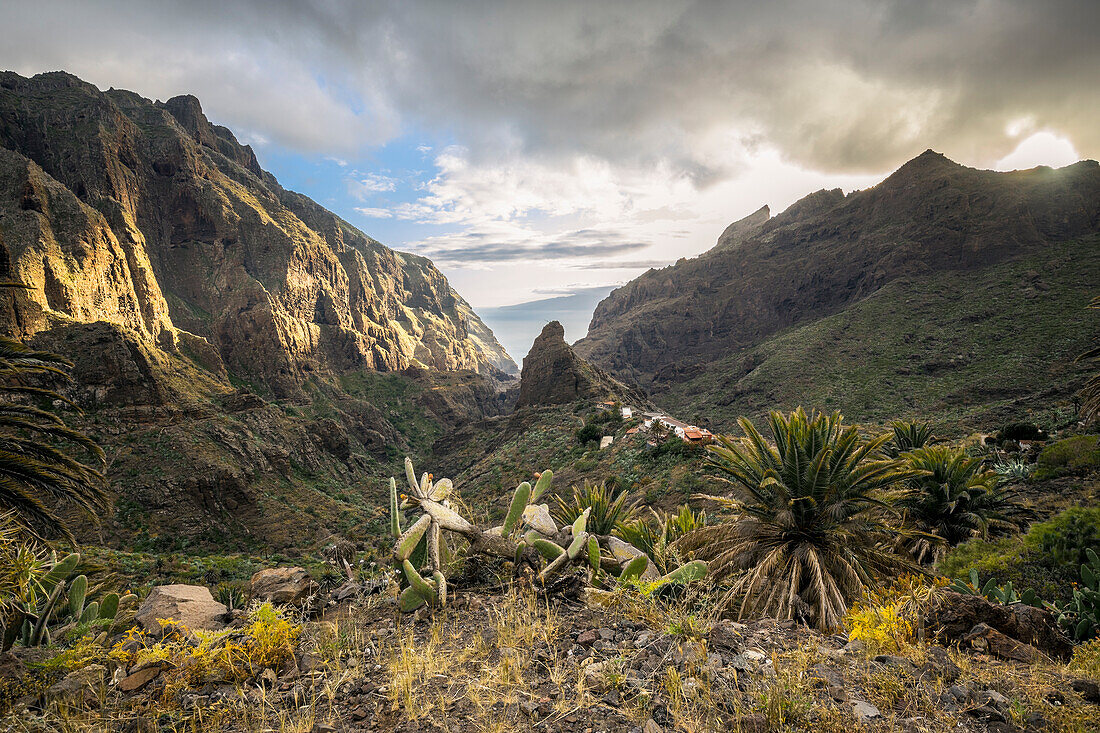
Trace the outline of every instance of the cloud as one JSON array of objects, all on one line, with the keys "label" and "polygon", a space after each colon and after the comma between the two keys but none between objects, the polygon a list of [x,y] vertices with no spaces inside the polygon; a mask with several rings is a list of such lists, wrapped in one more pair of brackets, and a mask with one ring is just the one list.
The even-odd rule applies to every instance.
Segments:
[{"label": "cloud", "polygon": [[531,231],[518,230],[524,233],[518,236],[505,236],[498,232],[469,231],[426,239],[414,244],[415,251],[445,265],[460,266],[523,261],[528,262],[571,259],[632,253],[650,246],[650,242],[626,241],[621,233],[613,231],[578,231],[561,233],[541,234]]},{"label": "cloud", "polygon": [[390,210],[386,209],[371,207],[354,207],[356,212],[366,217],[377,219],[386,219],[393,218],[393,214]]},{"label": "cloud", "polygon": [[474,161],[490,159],[502,148],[544,157],[591,157],[620,167],[664,163],[702,188],[729,179],[741,169],[728,148],[767,144],[798,165],[827,171],[866,172],[888,169],[929,146],[968,161],[995,161],[1016,147],[1005,126],[1023,116],[1069,140],[1082,154],[1100,156],[1100,83],[1099,4],[1091,0],[940,0],[713,2],[683,0],[452,3],[444,0],[394,3],[241,1],[236,3],[42,0],[9,15],[0,34],[0,63],[24,72],[63,67],[103,85],[122,85],[156,97],[193,91],[223,123],[305,151],[346,150],[381,144],[413,126],[462,139]]},{"label": "cloud", "polygon": [[[1094,0],[776,0],[770,3],[697,0],[556,0],[356,2],[352,0],[195,0],[185,3],[138,0],[35,0],[6,15],[0,27],[0,65],[27,75],[60,67],[104,88],[122,86],[154,99],[192,92],[210,117],[276,158],[289,151],[350,162],[339,171],[350,201],[337,202],[411,242],[404,245],[452,267],[455,285],[480,305],[520,300],[533,267],[542,281],[570,282],[578,271],[615,270],[613,276],[697,254],[712,245],[725,225],[768,202],[775,213],[812,189],[864,187],[928,147],[976,167],[1029,165],[1073,153],[1100,159],[1099,3]],[[430,171],[367,175],[366,160],[404,156]]]},{"label": "cloud", "polygon": [[349,195],[361,201],[366,201],[375,194],[395,191],[398,183],[396,179],[379,174],[368,173],[355,177],[346,177],[345,182]]},{"label": "cloud", "polygon": [[570,264],[569,267],[573,269],[590,270],[637,270],[660,269],[673,263],[669,260],[651,259],[653,260],[599,260]]}]

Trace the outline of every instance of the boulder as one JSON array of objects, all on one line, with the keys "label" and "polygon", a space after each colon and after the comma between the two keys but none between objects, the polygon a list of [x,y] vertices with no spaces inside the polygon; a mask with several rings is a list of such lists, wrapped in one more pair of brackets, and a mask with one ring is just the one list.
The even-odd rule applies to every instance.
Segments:
[{"label": "boulder", "polygon": [[207,587],[182,584],[156,586],[142,604],[135,615],[135,619],[149,635],[159,637],[163,632],[158,619],[171,619],[178,622],[189,630],[219,630],[227,624],[228,608],[214,600]]},{"label": "boulder", "polygon": [[119,689],[123,692],[134,692],[141,689],[161,674],[163,667],[156,665],[152,666],[148,666],[124,677],[119,683]]},{"label": "boulder", "polygon": [[298,604],[317,591],[318,586],[305,569],[298,567],[274,568],[262,570],[253,575],[250,581],[250,592],[254,599],[281,604]]},{"label": "boulder", "polygon": [[967,634],[963,637],[962,641],[971,648],[1004,659],[1029,663],[1041,661],[1045,656],[1033,645],[1023,643],[1000,632],[983,623],[979,623]]},{"label": "boulder", "polygon": [[45,694],[47,704],[76,707],[89,706],[94,707],[98,706],[100,693],[105,686],[106,674],[106,668],[99,664],[93,664],[70,673],[60,681],[48,688]]},{"label": "boulder", "polygon": [[711,648],[737,653],[741,650],[745,637],[746,627],[742,624],[726,619],[722,619],[715,623],[708,635],[708,643]]},{"label": "boulder", "polygon": [[[927,627],[939,641],[948,645],[962,641],[982,624],[1020,643],[1031,646],[1051,659],[1066,660],[1072,655],[1072,644],[1048,611],[1023,604],[1002,605],[993,603],[981,596],[969,595],[946,591],[930,610],[926,619]],[[980,628],[981,635],[989,633]]]},{"label": "boulder", "polygon": [[[631,544],[613,536],[606,537],[606,547],[611,552],[613,557],[620,563],[624,565],[636,557],[644,555],[644,552]],[[640,577],[641,580],[651,582],[658,580],[661,576],[654,563],[649,562]]]}]

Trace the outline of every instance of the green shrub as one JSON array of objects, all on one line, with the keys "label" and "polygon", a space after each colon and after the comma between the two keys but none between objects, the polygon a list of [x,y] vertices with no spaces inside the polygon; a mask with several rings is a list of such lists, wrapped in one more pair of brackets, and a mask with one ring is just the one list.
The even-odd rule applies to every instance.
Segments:
[{"label": "green shrub", "polygon": [[677,462],[687,459],[696,458],[702,458],[705,453],[705,448],[701,445],[687,442],[677,437],[673,436],[660,443],[653,450],[648,453],[648,458],[655,462],[667,457],[670,461]]},{"label": "green shrub", "polygon": [[1032,526],[1024,541],[1028,546],[1052,557],[1059,564],[1074,566],[1086,563],[1088,550],[1100,551],[1100,507],[1089,508],[1073,507],[1045,522]]},{"label": "green shrub", "polygon": [[1033,525],[1026,534],[992,541],[976,539],[963,543],[950,552],[937,566],[937,571],[949,578],[965,578],[970,569],[977,570],[983,583],[994,577],[1001,583],[1011,582],[1017,588],[1032,588],[1040,598],[1062,601],[1070,599],[1072,585],[1079,580],[1081,566],[1089,549],[1100,551],[1100,508],[1073,507],[1047,521]]},{"label": "green shrub", "polygon": [[998,434],[999,441],[1005,441],[1009,440],[1014,441],[1025,440],[1030,441],[1041,440],[1045,440],[1049,437],[1040,427],[1032,423],[1020,422],[1014,423],[1006,424]]},{"label": "green shrub", "polygon": [[1092,435],[1080,435],[1060,440],[1044,448],[1037,459],[1040,469],[1036,476],[1040,479],[1063,475],[1084,473],[1100,467],[1100,436]]},{"label": "green shrub", "polygon": [[575,436],[578,442],[582,444],[587,444],[594,441],[598,443],[604,434],[604,429],[597,424],[589,422],[575,432]]}]

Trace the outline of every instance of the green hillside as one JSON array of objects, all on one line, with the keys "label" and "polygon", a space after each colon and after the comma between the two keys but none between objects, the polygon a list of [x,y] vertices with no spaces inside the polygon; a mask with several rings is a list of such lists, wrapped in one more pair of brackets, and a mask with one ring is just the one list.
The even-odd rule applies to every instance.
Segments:
[{"label": "green hillside", "polygon": [[1072,417],[1072,394],[1082,383],[1088,367],[1071,363],[1100,330],[1100,319],[1085,307],[1100,285],[1100,236],[1051,245],[1043,252],[981,270],[955,271],[900,279],[839,313],[775,335],[754,348],[716,360],[699,376],[671,385],[667,392],[654,395],[655,401],[682,416],[728,430],[739,415],[760,415],[771,409],[801,405],[838,409],[854,421],[881,422],[904,417],[924,417],[962,432],[989,429],[1005,421],[1030,416],[1043,423],[1064,422]]}]

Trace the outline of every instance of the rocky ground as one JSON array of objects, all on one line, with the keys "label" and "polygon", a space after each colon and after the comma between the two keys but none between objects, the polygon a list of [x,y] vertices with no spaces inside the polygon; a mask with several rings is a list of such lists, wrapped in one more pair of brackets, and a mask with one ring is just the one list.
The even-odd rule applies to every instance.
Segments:
[{"label": "rocky ground", "polygon": [[[445,609],[399,614],[392,591],[332,598],[322,616],[306,622],[292,656],[235,684],[211,672],[184,685],[171,659],[136,663],[117,654],[63,675],[54,668],[51,686],[35,692],[27,675],[40,674],[46,652],[4,657],[0,672],[9,691],[23,678],[25,694],[0,721],[0,729],[18,731],[81,730],[476,731],[715,731],[828,730],[937,731],[1095,731],[1100,717],[1100,648],[1081,647],[1067,665],[1068,642],[1043,630],[1041,612],[995,607],[980,598],[956,597],[926,615],[928,641],[910,641],[884,651],[839,634],[825,635],[790,622],[716,620],[704,595],[661,600],[646,598],[632,590],[582,591],[579,584],[548,596],[524,586],[472,588],[458,592]],[[134,634],[118,638],[118,647],[139,648],[151,641]],[[247,628],[239,611],[229,627]]]}]

